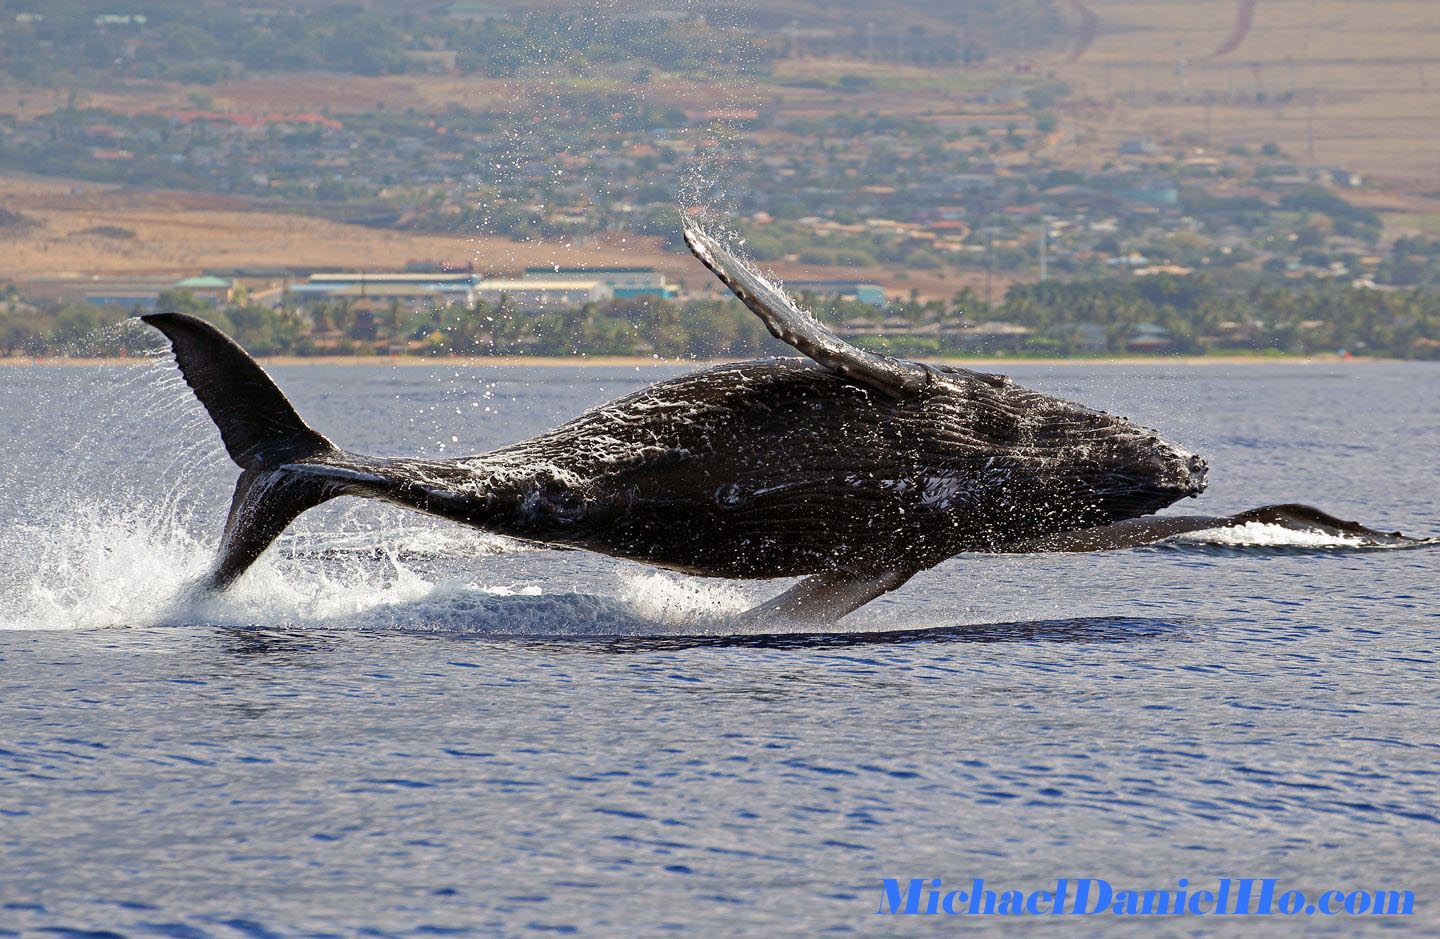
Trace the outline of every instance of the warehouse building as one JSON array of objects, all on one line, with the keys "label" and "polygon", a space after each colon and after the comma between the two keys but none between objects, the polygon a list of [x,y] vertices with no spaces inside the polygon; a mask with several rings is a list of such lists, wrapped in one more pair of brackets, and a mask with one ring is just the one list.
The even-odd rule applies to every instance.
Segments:
[{"label": "warehouse building", "polygon": [[289,301],[303,305],[308,301],[323,299],[345,300],[365,307],[398,304],[415,310],[457,303],[468,305],[475,303],[477,286],[483,282],[481,275],[468,273],[355,272],[312,273],[303,283],[290,285],[285,292]]},{"label": "warehouse building", "polygon": [[671,300],[678,296],[678,287],[667,283],[665,275],[650,267],[531,267],[524,272],[524,280],[565,281],[600,281],[609,287],[613,298],[620,299],[648,296]]},{"label": "warehouse building", "polygon": [[519,279],[497,279],[484,281],[475,291],[476,299],[493,304],[504,302],[515,308],[537,310],[583,306],[587,303],[607,301],[616,298],[615,290],[600,279],[560,278],[543,279],[527,276]]}]

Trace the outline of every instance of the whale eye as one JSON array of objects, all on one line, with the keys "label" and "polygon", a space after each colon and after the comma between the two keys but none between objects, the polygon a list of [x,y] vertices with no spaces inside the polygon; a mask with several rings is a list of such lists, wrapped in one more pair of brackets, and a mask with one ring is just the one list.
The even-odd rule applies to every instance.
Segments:
[{"label": "whale eye", "polygon": [[718,488],[715,495],[715,502],[724,507],[736,507],[744,500],[744,489],[739,483],[731,483]]}]

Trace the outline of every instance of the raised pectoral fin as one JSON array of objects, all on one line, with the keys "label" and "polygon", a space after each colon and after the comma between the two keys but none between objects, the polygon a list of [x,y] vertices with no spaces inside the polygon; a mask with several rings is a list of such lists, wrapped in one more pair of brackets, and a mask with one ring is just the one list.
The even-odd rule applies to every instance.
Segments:
[{"label": "raised pectoral fin", "polygon": [[812,575],[773,599],[742,614],[741,622],[748,627],[784,632],[832,625],[841,618],[872,600],[905,584],[916,572],[913,568],[863,575],[846,572],[834,572]]},{"label": "raised pectoral fin", "polygon": [[726,285],[752,311],[759,317],[773,336],[785,342],[829,371],[897,398],[916,393],[928,387],[934,379],[930,370],[919,364],[859,349],[842,340],[810,314],[800,309],[789,296],[732,253],[688,216],[682,216],[685,241],[694,255]]}]

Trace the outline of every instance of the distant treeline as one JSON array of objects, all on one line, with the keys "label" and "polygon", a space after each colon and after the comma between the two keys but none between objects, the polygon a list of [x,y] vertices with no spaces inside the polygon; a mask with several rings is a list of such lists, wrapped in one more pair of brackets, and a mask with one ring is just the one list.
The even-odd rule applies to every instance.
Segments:
[{"label": "distant treeline", "polygon": [[175,3],[171,0],[134,0],[118,6],[108,0],[19,0],[5,5],[6,29],[0,33],[0,69],[19,81],[46,86],[120,76],[207,84],[246,72],[328,71],[345,74],[381,75],[423,71],[432,65],[423,53],[452,49],[458,71],[510,77],[527,68],[580,73],[593,66],[633,66],[641,82],[651,66],[668,71],[767,71],[774,58],[789,53],[848,55],[914,64],[972,61],[993,47],[1029,48],[1064,34],[1057,0],[984,0],[962,4],[914,0],[902,5],[933,19],[934,29],[913,23],[852,23],[842,13],[822,21],[832,26],[828,40],[807,39],[795,50],[777,31],[796,22],[787,6],[719,6],[699,12],[583,8],[527,9],[507,4],[374,5],[343,2],[325,5]]},{"label": "distant treeline", "polygon": [[[815,305],[839,329],[884,323],[881,332],[856,342],[916,357],[993,352],[1039,356],[1124,353],[1137,336],[1165,339],[1168,353],[1195,354],[1244,352],[1304,355],[1339,351],[1400,358],[1440,359],[1440,289],[1377,290],[1321,280],[1303,284],[1261,281],[1244,290],[1223,289],[1207,274],[1015,284],[1001,302],[989,307],[967,288],[949,302],[898,302],[883,310],[861,304]],[[189,312],[213,322],[257,355],[279,354],[644,355],[708,358],[785,352],[735,300],[684,302],[639,298],[540,312],[483,304],[414,311],[397,306],[364,310],[349,302],[327,301],[299,310],[238,303],[219,308],[180,290],[161,295],[160,308]],[[0,355],[99,356],[120,354],[154,340],[144,331],[117,327],[137,311],[70,303],[29,303],[12,287],[0,294]],[[972,323],[1006,322],[1031,330],[1019,339],[999,333],[1003,345],[987,346],[953,327],[962,320]]]},{"label": "distant treeline", "polygon": [[456,70],[511,77],[524,68],[560,67],[574,73],[588,66],[621,63],[680,71],[722,66],[743,71],[766,67],[774,54],[769,48],[738,35],[717,33],[661,18],[606,16],[583,10],[496,10],[494,15],[450,17],[443,9],[386,8],[347,3],[319,6],[181,4],[168,0],[133,0],[120,7],[98,0],[24,0],[6,5],[7,28],[0,35],[0,68],[19,81],[44,86],[114,76],[207,84],[247,72],[323,71],[370,76],[424,71],[431,66],[423,52],[454,49]]},{"label": "distant treeline", "polygon": [[1244,289],[1222,288],[1209,273],[1015,284],[993,317],[1037,330],[1036,344],[1057,343],[1056,352],[1074,351],[1075,327],[1088,323],[1105,327],[1109,351],[1121,351],[1138,326],[1159,326],[1173,340],[1172,352],[1191,354],[1237,350],[1308,354],[1338,351],[1401,358],[1440,359],[1440,289],[1425,286],[1407,289],[1373,289],[1325,279],[1302,282],[1262,279]]}]

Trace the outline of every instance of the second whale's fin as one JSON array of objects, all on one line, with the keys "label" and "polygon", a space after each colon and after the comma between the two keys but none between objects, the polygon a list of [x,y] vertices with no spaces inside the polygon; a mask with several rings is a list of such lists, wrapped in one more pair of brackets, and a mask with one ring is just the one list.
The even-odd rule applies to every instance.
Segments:
[{"label": "second whale's fin", "polygon": [[169,338],[181,373],[218,428],[230,458],[241,468],[216,563],[203,585],[214,590],[228,586],[256,560],[290,522],[306,510],[343,493],[343,487],[320,476],[296,471],[296,466],[322,464],[347,457],[304,422],[272,380],[243,349],[208,323],[182,313],[159,313],[141,317]]},{"label": "second whale's fin", "polygon": [[730,252],[695,221],[682,213],[683,235],[692,253],[728,287],[765,325],[771,334],[835,374],[875,389],[893,398],[900,398],[923,391],[935,380],[934,373],[924,365],[856,348],[843,340],[811,315],[800,309],[788,295]]},{"label": "second whale's fin", "polygon": [[1093,552],[1136,547],[1155,543],[1180,534],[1239,527],[1249,524],[1272,525],[1292,531],[1315,533],[1354,540],[1364,546],[1395,546],[1427,543],[1428,539],[1417,539],[1398,532],[1382,532],[1353,521],[1346,521],[1309,505],[1289,503],[1266,506],[1229,516],[1152,516],[1128,519],[1110,525],[1068,532],[1010,543],[999,549],[1003,553]]}]

